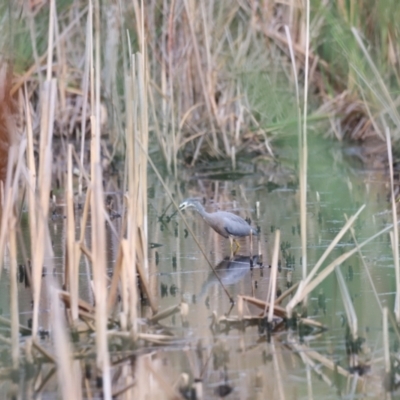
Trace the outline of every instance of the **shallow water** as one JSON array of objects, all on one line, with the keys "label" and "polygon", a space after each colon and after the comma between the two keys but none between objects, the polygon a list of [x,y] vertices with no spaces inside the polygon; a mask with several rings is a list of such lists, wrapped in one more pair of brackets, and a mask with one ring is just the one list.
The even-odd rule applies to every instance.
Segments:
[{"label": "shallow water", "polygon": [[[245,327],[214,322],[221,317],[234,317],[238,315],[237,303],[233,306],[180,217],[167,218],[173,211],[162,187],[153,176],[149,190],[149,241],[153,244],[149,251],[150,286],[157,295],[159,309],[166,309],[182,302],[188,305],[188,315],[176,314],[160,321],[159,332],[171,332],[178,338],[172,345],[147,347],[132,354],[150,355],[153,367],[169,382],[177,382],[182,373],[188,374],[189,386],[196,381],[206,400],[225,394],[229,399],[378,398],[383,397],[382,316],[360,257],[357,253],[340,266],[357,313],[359,337],[365,341],[358,355],[361,364],[369,366],[365,375],[345,377],[321,364],[322,356],[349,371],[352,363],[346,352],[346,315],[334,272],[312,292],[308,302],[307,315],[328,327],[325,332],[300,334],[298,330],[284,330],[268,338],[263,328],[256,325]],[[239,171],[234,180],[225,172],[231,168],[226,164],[183,171],[179,183],[167,176],[165,181],[178,202],[187,197],[205,197],[208,211],[220,209],[234,211],[244,217],[249,217],[262,230],[254,245],[255,260],[251,269],[249,238],[240,239],[241,247],[235,258],[230,257],[229,240],[217,236],[194,211],[185,211],[185,217],[230,295],[236,300],[238,295],[246,295],[265,300],[268,290],[273,243],[276,229],[281,231],[280,271],[278,275],[277,289],[282,292],[301,279],[301,256],[299,226],[299,195],[297,191],[295,165],[296,153],[288,148],[280,157],[280,164],[270,164],[261,160],[254,162],[240,161],[238,167]],[[367,206],[355,224],[356,239],[360,243],[391,222],[390,205],[386,199],[388,190],[379,171],[369,171],[342,158],[341,149],[325,142],[316,144],[310,149],[307,214],[308,250],[308,270],[310,270],[345,223],[344,213],[351,217],[363,203]],[[385,234],[363,249],[362,255],[378,292],[381,304],[393,309],[395,287],[393,261],[389,235]],[[44,282],[54,279],[62,281],[64,249],[62,245],[65,232],[65,219],[56,215],[49,225],[53,239],[54,259],[49,260]],[[20,322],[27,326],[31,317],[31,289],[20,282],[19,298]],[[8,392],[24,397],[36,383],[24,373],[18,378],[20,385],[3,380]],[[92,302],[88,268],[82,260],[80,275],[80,298]],[[324,266],[355,246],[348,232],[325,262]],[[9,282],[6,269],[1,281],[0,302],[4,316],[8,317]],[[117,239],[109,229],[109,260],[116,258]],[[54,398],[55,375],[42,391],[44,398]],[[49,309],[43,308],[41,324],[44,331],[51,330],[47,317]],[[260,309],[244,304],[243,315],[259,315]],[[138,381],[143,367],[138,356],[135,367]],[[143,316],[150,316],[149,308],[143,305]],[[112,221],[118,231],[119,218]],[[256,202],[259,202],[259,217],[256,212]],[[42,342],[49,344],[44,334]],[[58,207],[61,216],[64,208]],[[120,199],[118,193],[110,194]]]}]

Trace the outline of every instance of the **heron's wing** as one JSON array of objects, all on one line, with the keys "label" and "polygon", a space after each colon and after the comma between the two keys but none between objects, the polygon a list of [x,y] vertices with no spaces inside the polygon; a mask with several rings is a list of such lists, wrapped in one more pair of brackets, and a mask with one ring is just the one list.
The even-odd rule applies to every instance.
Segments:
[{"label": "heron's wing", "polygon": [[239,216],[236,215],[231,213],[225,213],[228,214],[224,216],[224,226],[229,235],[242,237],[240,236],[248,236],[253,229],[244,219]]}]

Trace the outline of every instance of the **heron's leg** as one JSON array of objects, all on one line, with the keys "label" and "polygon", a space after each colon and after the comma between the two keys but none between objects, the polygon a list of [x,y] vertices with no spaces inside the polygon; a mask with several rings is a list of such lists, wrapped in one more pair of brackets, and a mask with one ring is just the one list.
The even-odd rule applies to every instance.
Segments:
[{"label": "heron's leg", "polygon": [[251,231],[250,234],[250,265],[253,266],[253,235]]},{"label": "heron's leg", "polygon": [[236,239],[233,239],[234,245],[235,243],[235,248],[233,254],[233,256],[237,256],[236,255],[240,248],[240,245]]}]

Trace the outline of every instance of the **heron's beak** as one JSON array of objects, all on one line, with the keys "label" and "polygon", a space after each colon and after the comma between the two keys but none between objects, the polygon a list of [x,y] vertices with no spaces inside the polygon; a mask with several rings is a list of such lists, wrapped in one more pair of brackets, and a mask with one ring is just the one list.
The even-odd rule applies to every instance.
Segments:
[{"label": "heron's beak", "polygon": [[183,204],[182,202],[179,206],[179,210],[181,211],[187,208],[187,204],[185,201]]},{"label": "heron's beak", "polygon": [[177,210],[176,210],[171,214],[169,218],[172,219],[172,217],[173,217],[178,213],[178,209],[181,211],[185,209],[186,207],[186,203],[181,203],[178,208]]}]

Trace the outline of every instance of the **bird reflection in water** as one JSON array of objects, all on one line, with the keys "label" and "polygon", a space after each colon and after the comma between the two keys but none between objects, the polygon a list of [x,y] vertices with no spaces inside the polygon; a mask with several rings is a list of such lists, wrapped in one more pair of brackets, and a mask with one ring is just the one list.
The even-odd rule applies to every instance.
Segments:
[{"label": "bird reflection in water", "polygon": [[[216,273],[220,279],[224,286],[233,285],[241,281],[247,274],[251,272],[252,261],[254,264],[257,264],[259,260],[258,256],[251,257],[242,255],[237,256],[224,258],[215,268]],[[213,272],[210,272],[209,276],[203,284],[200,292],[198,296],[199,301],[203,297],[214,284],[219,284],[218,279]]]}]

